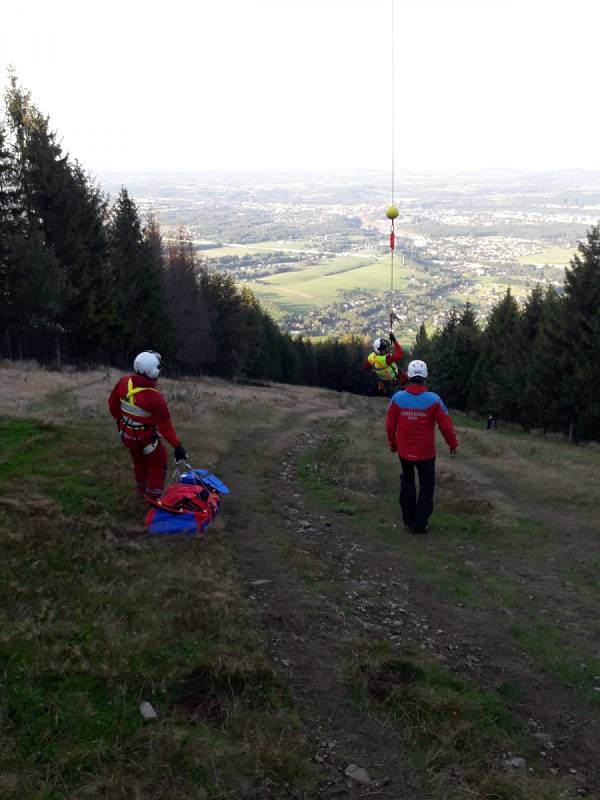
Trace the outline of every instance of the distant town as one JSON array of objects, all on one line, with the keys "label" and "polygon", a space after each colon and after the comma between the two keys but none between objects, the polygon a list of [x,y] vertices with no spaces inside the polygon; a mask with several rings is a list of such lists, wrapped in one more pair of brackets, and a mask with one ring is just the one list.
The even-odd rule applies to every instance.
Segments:
[{"label": "distant town", "polygon": [[352,175],[283,175],[216,173],[151,173],[99,177],[106,188],[113,193],[125,181],[141,208],[159,219],[167,244],[177,226],[185,225],[203,267],[228,272],[238,284],[248,286],[286,331],[316,338],[352,334],[372,336],[387,328],[392,311],[396,331],[408,342],[423,321],[431,331],[441,324],[452,307],[471,303],[483,321],[492,305],[508,289],[521,300],[535,284],[562,286],[564,271],[586,231],[600,218],[600,173],[578,171],[530,174],[505,170],[467,175],[406,175],[396,182],[394,201],[400,213],[394,224],[396,239],[393,274],[385,208],[391,201],[388,177],[377,173]]}]

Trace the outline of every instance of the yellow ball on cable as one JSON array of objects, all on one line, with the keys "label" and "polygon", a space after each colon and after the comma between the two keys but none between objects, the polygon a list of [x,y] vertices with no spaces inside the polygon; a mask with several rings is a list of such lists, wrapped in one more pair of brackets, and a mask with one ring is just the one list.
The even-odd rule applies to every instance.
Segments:
[{"label": "yellow ball on cable", "polygon": [[391,205],[387,208],[386,213],[386,217],[391,220],[395,219],[399,216],[399,212],[397,207],[393,205]]}]

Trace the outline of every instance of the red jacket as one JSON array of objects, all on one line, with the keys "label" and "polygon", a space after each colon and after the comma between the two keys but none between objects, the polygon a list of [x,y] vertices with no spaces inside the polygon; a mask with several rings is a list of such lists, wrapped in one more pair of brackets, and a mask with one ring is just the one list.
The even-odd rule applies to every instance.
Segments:
[{"label": "red jacket", "polygon": [[396,392],[393,396],[388,407],[386,418],[386,426],[389,445],[397,450],[399,457],[411,461],[427,460],[435,457],[435,424],[437,423],[448,445],[452,450],[458,446],[456,434],[446,407],[440,397],[422,385],[408,383],[407,390]]},{"label": "red jacket", "polygon": [[[121,378],[114,387],[108,399],[108,403],[111,415],[119,421],[119,430],[125,444],[137,442],[142,447],[151,442],[157,433],[168,441],[173,447],[177,447],[180,442],[170,418],[168,406],[162,394],[155,388],[157,381],[138,374],[132,374]],[[134,392],[130,393],[130,382]]]}]

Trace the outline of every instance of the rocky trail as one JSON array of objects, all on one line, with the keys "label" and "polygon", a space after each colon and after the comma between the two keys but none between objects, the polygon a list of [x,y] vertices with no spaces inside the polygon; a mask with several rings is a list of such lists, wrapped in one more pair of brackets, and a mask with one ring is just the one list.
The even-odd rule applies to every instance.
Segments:
[{"label": "rocky trail", "polygon": [[[229,510],[238,568],[247,589],[247,596],[273,658],[286,671],[297,703],[312,735],[313,759],[323,773],[318,797],[425,798],[400,737],[384,716],[357,708],[349,698],[347,667],[342,652],[356,647],[363,632],[384,642],[400,654],[406,651],[426,653],[453,673],[493,690],[514,680],[527,687],[526,694],[511,703],[511,708],[539,746],[539,758],[548,777],[566,780],[565,797],[596,796],[600,783],[598,761],[600,730],[597,717],[574,710],[571,695],[537,670],[532,660],[490,624],[489,618],[459,602],[450,602],[432,593],[407,566],[400,551],[356,529],[344,513],[324,512],[306,498],[297,479],[297,461],[303,452],[320,444],[326,434],[306,431],[304,418],[261,450],[260,479],[255,472],[250,488],[242,480]],[[509,770],[527,771],[527,762],[516,753],[506,752],[501,766]],[[245,469],[227,460],[222,465],[242,478]],[[248,493],[260,492],[264,505],[251,500]],[[253,431],[254,444],[264,440],[261,432]],[[398,523],[397,537],[408,536]],[[311,582],[306,582],[306,564],[310,566]],[[249,505],[258,510],[248,516]],[[273,510],[268,497],[275,498]],[[417,538],[409,544],[419,547]]]}]

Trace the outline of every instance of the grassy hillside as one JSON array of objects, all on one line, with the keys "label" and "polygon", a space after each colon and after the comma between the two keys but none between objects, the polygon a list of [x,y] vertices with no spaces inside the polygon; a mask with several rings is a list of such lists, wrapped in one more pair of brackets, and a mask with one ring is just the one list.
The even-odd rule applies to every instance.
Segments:
[{"label": "grassy hillside", "polygon": [[[437,502],[430,536],[412,538],[400,527],[397,503],[398,463],[385,448],[385,401],[293,387],[236,387],[213,380],[164,382],[177,428],[196,465],[213,468],[233,488],[220,521],[201,541],[145,539],[142,511],[132,493],[130,466],[105,409],[105,398],[118,375],[113,371],[71,374],[5,366],[0,383],[1,658],[0,798],[52,798],[297,798],[342,797],[533,800],[598,796],[600,724],[597,522],[599,451],[502,431],[489,435],[476,421],[458,417],[460,456],[451,461],[440,448]],[[354,780],[345,772],[351,764],[367,769],[369,783]],[[146,722],[138,709],[141,701],[151,701],[159,717]]]}]

